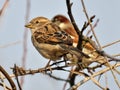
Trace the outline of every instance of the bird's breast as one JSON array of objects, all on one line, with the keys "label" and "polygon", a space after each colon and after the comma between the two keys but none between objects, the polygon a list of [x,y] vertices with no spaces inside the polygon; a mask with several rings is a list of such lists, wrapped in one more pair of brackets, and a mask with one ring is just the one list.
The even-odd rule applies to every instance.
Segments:
[{"label": "bird's breast", "polygon": [[40,43],[34,42],[32,39],[33,43],[33,44],[40,54],[44,57],[51,60],[56,61],[54,60],[59,60],[63,55],[67,53],[67,51],[64,51],[66,50],[59,46],[61,45],[58,44],[54,45],[45,43]]}]

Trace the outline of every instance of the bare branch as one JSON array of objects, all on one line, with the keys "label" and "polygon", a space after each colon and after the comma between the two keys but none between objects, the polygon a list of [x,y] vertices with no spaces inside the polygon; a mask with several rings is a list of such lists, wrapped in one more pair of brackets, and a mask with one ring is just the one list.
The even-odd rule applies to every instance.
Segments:
[{"label": "bare branch", "polygon": [[[24,69],[26,65],[27,51],[27,40],[28,32],[26,27],[24,30],[23,43],[23,51],[22,62],[22,66]],[[27,23],[29,18],[30,13],[30,9],[31,1],[30,0],[26,0],[26,5],[27,3],[26,8],[26,12],[25,23]],[[22,86],[24,82],[24,78],[22,77],[20,81],[21,85]]]},{"label": "bare branch", "polygon": [[1,10],[0,11],[0,15],[1,17],[3,13],[7,7],[9,2],[9,0],[6,0]]},{"label": "bare branch", "polygon": [[[93,28],[97,27],[99,20],[98,18],[93,26]],[[87,37],[89,35],[92,30],[91,29],[89,30],[88,31],[86,35]]]},{"label": "bare branch", "polygon": [[[85,79],[79,82],[75,85],[68,90],[75,90],[76,89],[83,84],[89,80],[91,80],[91,77],[95,77],[106,72],[110,70],[110,68],[108,67],[104,69],[103,69],[100,71],[93,74],[92,76],[84,78]],[[115,68],[120,66],[120,63],[117,64],[112,66],[112,68]]]},{"label": "bare branch", "polygon": [[21,43],[21,41],[17,41],[15,42],[9,43],[4,45],[0,45],[0,48],[4,48],[15,45]]},{"label": "bare branch", "polygon": [[17,90],[15,85],[13,81],[7,72],[3,69],[1,65],[0,66],[0,70],[7,79],[9,82],[12,88],[12,90]]},{"label": "bare branch", "polygon": [[85,4],[84,6],[84,1],[82,0],[81,1],[83,9],[84,12],[88,21],[91,28],[91,30],[93,34],[93,36],[94,36],[100,50],[102,49],[100,44],[95,33],[92,25],[88,15],[86,9]]},{"label": "bare branch", "polygon": [[115,41],[106,45],[102,46],[102,48],[105,48],[112,45],[120,42],[120,40],[116,40],[118,41]]},{"label": "bare branch", "polygon": [[83,38],[82,34],[77,25],[75,22],[74,18],[72,14],[71,8],[72,4],[71,5],[70,0],[66,0],[67,10],[68,8],[68,14],[73,25],[79,37],[77,48],[81,50],[82,50],[82,36]]}]

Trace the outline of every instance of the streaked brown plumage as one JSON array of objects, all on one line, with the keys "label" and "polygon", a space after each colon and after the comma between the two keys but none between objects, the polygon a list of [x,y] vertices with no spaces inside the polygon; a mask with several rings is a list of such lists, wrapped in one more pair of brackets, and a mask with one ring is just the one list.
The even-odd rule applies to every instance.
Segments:
[{"label": "streaked brown plumage", "polygon": [[69,60],[70,60],[68,56],[67,57],[68,53],[72,58],[73,54],[77,59],[77,60],[79,59],[80,61],[81,55],[80,51],[76,48],[72,46],[73,42],[73,39],[64,31],[57,25],[52,22],[48,19],[44,17],[37,17],[32,20],[26,25],[24,26],[31,29],[32,35],[32,42],[35,47],[42,56],[48,59],[53,60],[53,61],[58,60],[62,57],[64,56]]},{"label": "streaked brown plumage", "polygon": [[63,15],[57,15],[52,18],[52,22],[53,22],[58,25],[58,26],[70,35],[73,40],[73,45],[76,46],[78,42],[78,36],[75,30],[74,29],[73,25],[71,24],[68,18],[67,18]]},{"label": "streaked brown plumage", "polygon": [[[88,65],[93,62],[103,63],[106,62],[106,59],[102,56],[96,52],[95,47],[96,49],[96,45],[94,41],[89,38],[84,36],[84,40],[82,42],[82,52],[90,57],[91,58],[88,58],[84,57],[82,61],[85,63],[86,62],[88,62]],[[76,47],[78,43],[78,36],[73,26],[69,20],[68,18],[63,15],[57,15],[52,18],[52,22],[54,22],[56,24],[63,30],[68,34],[70,35],[73,40],[73,46]]]}]

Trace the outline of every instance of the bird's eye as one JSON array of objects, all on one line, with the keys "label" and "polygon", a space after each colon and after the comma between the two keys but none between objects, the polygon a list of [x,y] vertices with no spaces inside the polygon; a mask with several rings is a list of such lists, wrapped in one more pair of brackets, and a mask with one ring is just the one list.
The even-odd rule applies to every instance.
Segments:
[{"label": "bird's eye", "polygon": [[35,22],[36,24],[40,22],[38,21]]}]

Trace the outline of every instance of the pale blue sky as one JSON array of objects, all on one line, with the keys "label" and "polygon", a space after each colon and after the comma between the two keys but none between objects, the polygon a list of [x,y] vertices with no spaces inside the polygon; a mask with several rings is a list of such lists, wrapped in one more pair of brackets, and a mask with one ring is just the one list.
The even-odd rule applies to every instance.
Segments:
[{"label": "pale blue sky", "polygon": [[[5,12],[2,18],[0,18],[0,46],[12,43],[18,41],[20,41],[20,43],[15,45],[4,48],[0,48],[0,59],[1,65],[5,67],[6,70],[10,73],[12,73],[10,69],[15,63],[20,66],[21,64],[21,60],[23,51],[23,47],[22,45],[24,29],[25,21],[26,4],[26,0],[10,0],[8,7],[5,11]],[[120,6],[120,0],[84,0],[89,15],[96,15],[96,18],[94,19],[94,23],[99,17],[100,21],[95,29],[96,33],[101,44],[104,45],[113,41],[116,40],[120,39],[120,10],[119,12]],[[58,14],[62,14],[68,16],[67,13],[66,5],[65,0],[31,0],[30,20],[35,17],[40,16],[44,16],[50,19],[55,15]],[[62,87],[64,83],[54,80],[42,74],[35,74],[37,75],[30,76],[26,76],[25,79],[24,89],[23,90],[50,90],[62,90]],[[26,66],[28,69],[31,68],[37,69],[36,68],[44,67],[47,61],[47,60],[40,56],[38,52],[36,51],[31,42],[31,34],[29,30],[28,31],[28,45],[27,62]],[[86,19],[85,15],[84,15],[80,0],[70,0],[73,1],[73,8],[72,8],[75,19],[79,27],[82,27],[83,24]],[[115,54],[120,53],[120,44],[116,44],[111,47],[106,48],[105,51],[110,54]],[[84,90],[85,90],[89,88],[89,90],[100,90],[99,88],[95,86],[92,82],[88,82],[79,89]],[[118,90],[117,86],[114,86],[116,85],[110,82],[114,81],[109,79],[111,86],[112,84],[111,90]],[[64,73],[55,72],[56,75],[62,77],[67,75],[63,75]],[[1,8],[5,0],[0,0],[0,8]]]}]

